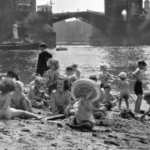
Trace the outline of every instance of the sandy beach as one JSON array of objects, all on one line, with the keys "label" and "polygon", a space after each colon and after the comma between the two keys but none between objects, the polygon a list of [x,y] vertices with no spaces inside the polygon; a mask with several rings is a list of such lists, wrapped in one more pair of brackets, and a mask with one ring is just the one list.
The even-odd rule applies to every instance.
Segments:
[{"label": "sandy beach", "polygon": [[[68,118],[60,120],[50,121],[41,120],[43,121],[34,120],[30,120],[18,119],[8,121],[6,120],[0,120],[0,150],[55,150],[53,149],[62,150],[150,150],[150,124],[147,122],[144,123],[140,121],[132,119],[134,118],[128,119],[124,119],[118,116],[119,112],[112,111],[108,113],[108,118],[101,120],[96,120],[96,125],[93,131],[88,132],[71,129],[66,123],[70,122]],[[43,110],[33,109],[36,114],[47,116],[51,116],[50,110]],[[134,104],[131,100],[130,106],[134,107]],[[146,103],[143,101],[142,109],[144,108]]]}]

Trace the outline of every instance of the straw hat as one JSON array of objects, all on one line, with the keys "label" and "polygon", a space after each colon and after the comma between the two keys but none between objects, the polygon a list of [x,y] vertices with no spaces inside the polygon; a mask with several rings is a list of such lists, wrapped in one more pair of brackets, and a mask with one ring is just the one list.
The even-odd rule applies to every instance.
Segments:
[{"label": "straw hat", "polygon": [[125,72],[121,72],[118,76],[122,78],[127,78],[127,74]]},{"label": "straw hat", "polygon": [[106,63],[102,63],[101,65],[100,63],[100,66],[105,68],[106,70],[109,69],[110,66]]},{"label": "straw hat", "polygon": [[92,81],[88,79],[80,79],[73,83],[71,90],[71,94],[74,100],[78,100],[77,99],[85,97],[91,92],[91,95],[89,99],[94,100],[98,99],[99,97],[100,99],[101,93],[99,87]]}]

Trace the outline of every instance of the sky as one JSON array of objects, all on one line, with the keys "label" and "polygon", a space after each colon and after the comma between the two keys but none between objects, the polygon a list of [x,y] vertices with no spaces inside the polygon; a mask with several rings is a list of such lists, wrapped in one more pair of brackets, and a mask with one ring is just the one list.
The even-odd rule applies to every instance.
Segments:
[{"label": "sky", "polygon": [[[95,11],[104,12],[104,0],[52,0],[53,4],[54,2],[53,7],[53,13],[64,12],[71,12],[79,10],[77,11],[83,11],[90,10]],[[44,5],[50,2],[50,0],[37,0],[37,5]]]}]

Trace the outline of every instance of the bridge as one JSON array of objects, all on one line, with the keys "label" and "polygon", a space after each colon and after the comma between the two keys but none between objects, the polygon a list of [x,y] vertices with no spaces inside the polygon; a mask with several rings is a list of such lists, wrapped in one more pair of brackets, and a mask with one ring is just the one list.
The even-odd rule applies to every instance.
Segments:
[{"label": "bridge", "polygon": [[[150,22],[145,20],[145,15],[147,12],[143,9],[142,5],[142,0],[105,0],[105,13],[101,13],[92,11],[74,12],[70,12],[53,14],[53,23],[54,23],[67,19],[72,18],[74,17],[86,22],[96,27],[100,30],[112,41],[115,39],[118,43],[122,43],[126,38],[127,43],[138,43],[148,38],[150,34],[146,34],[150,29]],[[126,20],[124,17],[121,12],[125,10],[127,13],[127,15]],[[141,34],[149,35],[141,39]]]}]

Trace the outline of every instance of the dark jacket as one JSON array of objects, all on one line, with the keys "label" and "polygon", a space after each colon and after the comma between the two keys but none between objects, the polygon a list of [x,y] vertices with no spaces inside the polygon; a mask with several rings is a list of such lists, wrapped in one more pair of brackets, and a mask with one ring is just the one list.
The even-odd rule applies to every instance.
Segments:
[{"label": "dark jacket", "polygon": [[47,62],[49,58],[52,58],[52,54],[46,51],[44,51],[39,54],[39,55],[37,67],[36,73],[41,75],[42,77],[43,75],[43,73],[49,69],[47,66]]}]

